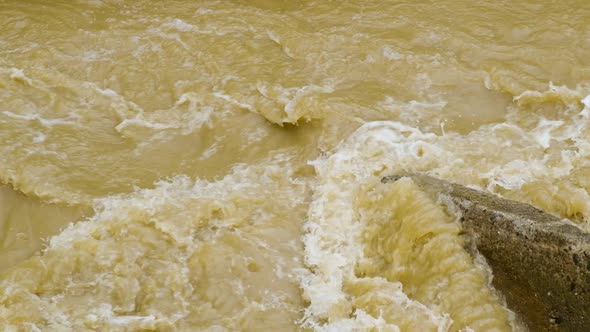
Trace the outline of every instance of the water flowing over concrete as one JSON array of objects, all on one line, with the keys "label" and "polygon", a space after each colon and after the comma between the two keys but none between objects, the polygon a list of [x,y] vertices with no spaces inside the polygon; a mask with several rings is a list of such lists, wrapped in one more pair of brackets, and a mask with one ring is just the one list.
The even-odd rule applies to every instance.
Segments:
[{"label": "water flowing over concrete", "polygon": [[382,182],[393,182],[402,177],[409,177],[422,189],[437,197],[452,213],[456,214],[478,253],[482,254],[494,272],[493,284],[505,297],[510,308],[516,312],[526,323],[531,331],[581,331],[590,325],[590,235],[577,227],[570,221],[564,220],[542,211],[530,205],[510,200],[424,175],[413,174],[407,175],[385,177]]}]

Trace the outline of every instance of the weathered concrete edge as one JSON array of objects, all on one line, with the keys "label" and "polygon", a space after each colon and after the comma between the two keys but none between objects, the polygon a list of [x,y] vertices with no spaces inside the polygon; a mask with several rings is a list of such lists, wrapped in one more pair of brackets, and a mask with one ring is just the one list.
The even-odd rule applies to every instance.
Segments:
[{"label": "weathered concrete edge", "polygon": [[471,189],[421,174],[403,174],[383,178],[382,183],[393,182],[402,177],[410,177],[423,190],[431,195],[435,199],[450,204],[449,209],[458,214],[465,232],[493,270],[493,286],[503,294],[509,307],[522,319],[531,331],[584,331],[590,328],[590,235],[582,230],[528,204],[507,200],[494,195]]}]

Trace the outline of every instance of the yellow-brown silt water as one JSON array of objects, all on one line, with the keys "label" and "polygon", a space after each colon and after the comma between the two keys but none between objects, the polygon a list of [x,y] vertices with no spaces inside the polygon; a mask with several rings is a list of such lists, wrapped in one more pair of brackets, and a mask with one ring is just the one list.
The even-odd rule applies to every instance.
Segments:
[{"label": "yellow-brown silt water", "polygon": [[261,1],[125,1],[121,0],[5,1],[0,1],[0,321],[1,331],[516,331],[522,328],[499,294],[489,286],[492,275],[485,263],[466,252],[458,220],[407,179],[382,185],[381,177],[402,172],[421,172],[528,203],[589,228],[590,207],[590,1]]}]

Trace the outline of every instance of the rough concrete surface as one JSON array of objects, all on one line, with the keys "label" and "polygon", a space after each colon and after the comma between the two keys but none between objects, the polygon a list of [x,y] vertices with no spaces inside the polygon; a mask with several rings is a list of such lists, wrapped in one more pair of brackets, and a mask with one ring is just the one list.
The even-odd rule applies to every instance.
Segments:
[{"label": "rough concrete surface", "polygon": [[531,331],[590,331],[590,234],[584,232],[575,226],[550,214],[544,212],[528,204],[507,200],[494,195],[471,189],[421,174],[407,174],[383,178],[384,183],[393,182],[402,177],[408,176],[426,192],[445,203],[448,209],[458,214],[467,237],[484,257],[493,271],[493,286],[504,295],[508,306],[515,312]]}]

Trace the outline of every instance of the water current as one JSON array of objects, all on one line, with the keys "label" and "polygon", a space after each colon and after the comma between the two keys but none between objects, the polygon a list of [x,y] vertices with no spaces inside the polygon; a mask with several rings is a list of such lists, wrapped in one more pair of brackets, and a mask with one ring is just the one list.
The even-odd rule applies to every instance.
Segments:
[{"label": "water current", "polygon": [[457,219],[407,179],[382,185],[381,177],[404,172],[420,172],[531,204],[590,229],[590,1],[369,1],[287,1],[279,0],[203,1],[89,0],[67,1],[1,1],[0,8],[0,323],[4,331],[515,331],[523,328],[490,283],[493,276],[484,262],[468,254]]}]

